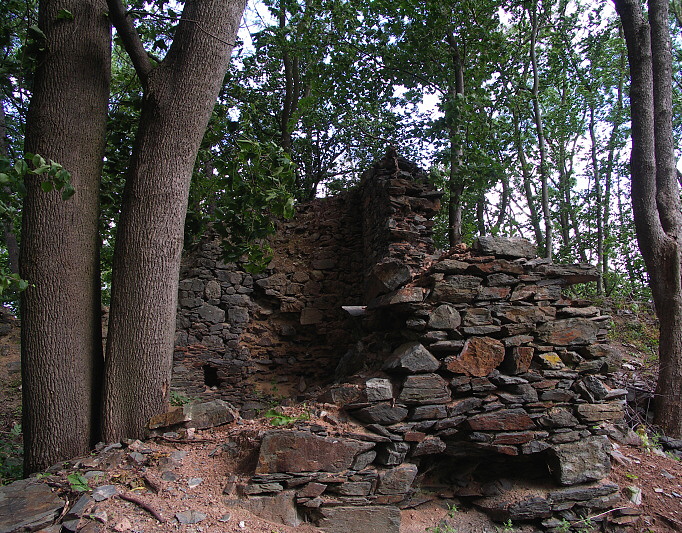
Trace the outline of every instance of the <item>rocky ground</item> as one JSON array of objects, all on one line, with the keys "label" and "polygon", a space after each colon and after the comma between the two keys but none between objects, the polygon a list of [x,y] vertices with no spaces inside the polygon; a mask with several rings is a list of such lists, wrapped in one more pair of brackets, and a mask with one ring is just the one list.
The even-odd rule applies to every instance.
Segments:
[{"label": "rocky ground", "polygon": [[[0,498],[0,531],[9,531],[18,518],[12,498],[31,495],[46,517],[58,511],[60,523],[47,531],[124,531],[149,532],[153,531],[286,533],[294,531],[308,533],[321,530],[299,519],[284,499],[276,503],[255,498],[248,500],[241,497],[238,488],[255,466],[260,435],[272,428],[273,417],[263,417],[253,420],[238,420],[226,425],[205,430],[169,433],[144,442],[136,441],[101,447],[90,455],[58,465]],[[631,386],[633,403],[628,416],[632,425],[642,436],[631,435],[629,439],[614,446],[612,480],[622,488],[622,499],[612,512],[622,515],[623,522],[633,522],[633,531],[658,533],[682,530],[682,464],[670,451],[666,453],[656,446],[661,439],[652,431],[646,432],[648,398],[655,375],[651,344],[655,324],[648,315],[641,316],[630,311],[619,314],[616,341],[626,361],[624,372],[617,377],[621,384]],[[443,487],[430,487],[412,498],[411,505],[401,511],[401,533],[530,532],[535,528],[518,524],[495,524],[482,514],[456,499]],[[18,329],[13,328],[0,341],[0,473],[2,483],[6,483],[18,475],[20,443],[20,381]],[[330,433],[349,429],[350,422],[328,405],[310,404],[279,409],[284,416],[280,421],[289,421],[293,424],[318,424],[328,426]],[[591,532],[590,523],[570,524],[573,531]]]}]

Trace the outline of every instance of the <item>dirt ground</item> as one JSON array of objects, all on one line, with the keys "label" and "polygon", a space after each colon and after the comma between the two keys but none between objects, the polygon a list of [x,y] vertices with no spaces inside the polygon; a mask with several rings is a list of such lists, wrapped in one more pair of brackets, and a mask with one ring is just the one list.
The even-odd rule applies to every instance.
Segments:
[{"label": "dirt ground", "polygon": [[[285,533],[311,533],[321,530],[307,523],[291,526],[253,514],[230,488],[244,478],[254,465],[259,434],[271,428],[266,418],[253,421],[243,421],[170,439],[158,438],[143,442],[135,441],[122,448],[105,449],[57,468],[42,479],[72,504],[83,495],[73,489],[73,479],[67,480],[68,475],[78,473],[85,476],[90,487],[113,484],[119,494],[91,506],[81,524],[89,523],[89,531],[107,531],[215,533],[220,532]],[[651,533],[682,531],[682,463],[652,447],[634,442],[630,444],[616,444],[611,479],[622,488],[622,500],[616,507],[636,507],[641,515],[632,531]],[[444,494],[429,494],[423,504],[402,511],[401,533],[464,533],[531,532],[536,530],[532,526],[494,524],[483,514]],[[14,328],[10,334],[0,338],[0,481],[6,483],[15,474],[21,437],[15,435],[21,416],[21,394],[18,329]],[[626,343],[621,345],[637,374],[646,363],[638,360],[638,348]],[[178,522],[175,514],[192,511],[206,516],[199,523],[183,525]],[[322,408],[309,405],[304,408],[313,414],[312,422],[324,422],[316,419]],[[641,493],[641,504],[635,505],[627,499],[634,494]],[[640,379],[639,375],[628,378],[622,375],[619,379]],[[289,408],[292,416],[297,414],[296,408]]]}]

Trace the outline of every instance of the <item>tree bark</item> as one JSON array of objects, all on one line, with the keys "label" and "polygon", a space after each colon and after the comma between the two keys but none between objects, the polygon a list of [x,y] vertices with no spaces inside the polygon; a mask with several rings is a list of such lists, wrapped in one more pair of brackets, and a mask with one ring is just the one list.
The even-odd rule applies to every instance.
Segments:
[{"label": "tree bark", "polygon": [[[168,54],[157,68],[149,69],[143,62],[138,70],[143,79],[144,91],[143,107],[125,188],[114,257],[110,317],[106,357],[106,375],[104,387],[103,427],[105,440],[114,441],[126,437],[135,438],[145,436],[148,418],[167,409],[171,373],[179,270],[189,186],[197,152],[229,63],[232,48],[244,7],[244,0],[193,0],[185,3],[183,14]],[[141,47],[134,33],[126,47],[137,55]],[[129,19],[116,18],[116,26],[131,26]],[[112,11],[119,1],[109,0]]]},{"label": "tree bark", "polygon": [[639,246],[647,268],[657,315],[660,323],[659,358],[659,375],[656,390],[655,422],[670,436],[682,437],[682,303],[682,290],[680,274],[682,223],[680,211],[679,188],[676,179],[672,131],[672,63],[667,0],[649,0],[649,23],[645,22],[638,0],[615,0],[616,9],[620,15],[627,45],[631,79],[630,95],[632,126],[632,149],[631,162],[633,211]]},{"label": "tree bark", "polygon": [[[86,453],[99,438],[98,413],[102,359],[98,218],[99,214],[99,185],[103,159],[109,91],[111,33],[104,0],[41,0],[39,10],[39,25],[47,38],[46,52],[39,62],[27,119],[25,150],[59,162],[69,171],[76,194],[65,202],[58,191],[43,193],[37,176],[27,177],[22,223],[21,276],[29,282],[29,287],[22,295],[22,324],[21,333],[24,452],[25,474],[46,468],[60,460]],[[60,8],[73,13],[73,20],[57,20]]]},{"label": "tree bark", "polygon": [[541,203],[545,227],[544,240],[544,257],[552,259],[553,238],[552,231],[551,215],[549,205],[548,177],[546,149],[546,142],[544,134],[542,113],[539,101],[539,78],[536,51],[537,41],[539,26],[537,12],[537,4],[534,2],[531,12],[531,29],[530,52],[533,77],[532,96],[533,112],[537,133],[540,159],[539,166],[539,170],[541,181],[542,198]]},{"label": "tree bark", "polygon": [[[451,247],[460,244],[462,240],[462,196],[464,192],[464,182],[461,173],[463,150],[460,138],[461,131],[461,118],[457,124],[451,124],[449,129],[450,143],[450,169],[448,185],[449,192],[448,207],[448,229],[449,243]],[[464,69],[462,53],[452,32],[448,36],[448,44],[450,48],[454,74],[454,84],[449,92],[449,96],[452,100],[452,105],[458,105],[458,100],[464,96]]]}]

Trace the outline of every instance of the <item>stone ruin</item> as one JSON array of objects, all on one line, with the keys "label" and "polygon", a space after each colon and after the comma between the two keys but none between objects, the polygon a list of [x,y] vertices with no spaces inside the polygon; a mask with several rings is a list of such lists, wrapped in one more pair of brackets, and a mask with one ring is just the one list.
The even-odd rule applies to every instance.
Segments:
[{"label": "stone ruin", "polygon": [[[328,531],[399,531],[399,508],[419,504],[424,494],[435,490],[465,500],[499,521],[531,521],[546,531],[558,531],[563,523],[610,509],[619,496],[619,486],[604,480],[610,470],[609,437],[622,422],[625,391],[608,387],[608,375],[621,360],[605,341],[610,318],[584,300],[566,298],[563,287],[596,280],[596,270],[590,265],[559,265],[538,257],[528,240],[479,237],[471,250],[462,246],[443,255],[434,254],[431,219],[440,208],[440,195],[416,166],[391,151],[362,176],[360,187],[333,198],[315,200],[300,207],[294,220],[281,222],[272,244],[276,254],[266,273],[250,275],[240,265],[221,262],[219,242],[207,241],[187,259],[180,282],[177,343],[173,386],[195,397],[223,398],[239,408],[244,418],[268,408],[266,398],[274,396],[334,403],[362,426],[356,433],[330,435],[327,428],[311,423],[265,432],[255,472],[243,491],[252,498],[289,499],[297,511]],[[630,518],[609,512],[598,519],[605,531],[620,531]]]}]

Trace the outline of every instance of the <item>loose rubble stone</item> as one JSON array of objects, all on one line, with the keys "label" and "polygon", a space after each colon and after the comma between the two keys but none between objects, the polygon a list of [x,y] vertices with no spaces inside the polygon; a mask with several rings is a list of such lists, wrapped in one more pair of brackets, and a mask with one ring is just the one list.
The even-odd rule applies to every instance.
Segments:
[{"label": "loose rubble stone", "polygon": [[197,524],[206,519],[206,514],[193,510],[188,510],[176,513],[175,516],[179,523],[184,525]]},{"label": "loose rubble stone", "polygon": [[14,482],[8,485],[0,486],[0,533],[7,533],[25,530],[34,531],[52,523],[59,514],[65,504],[63,500],[53,493],[48,485],[30,478]]}]

